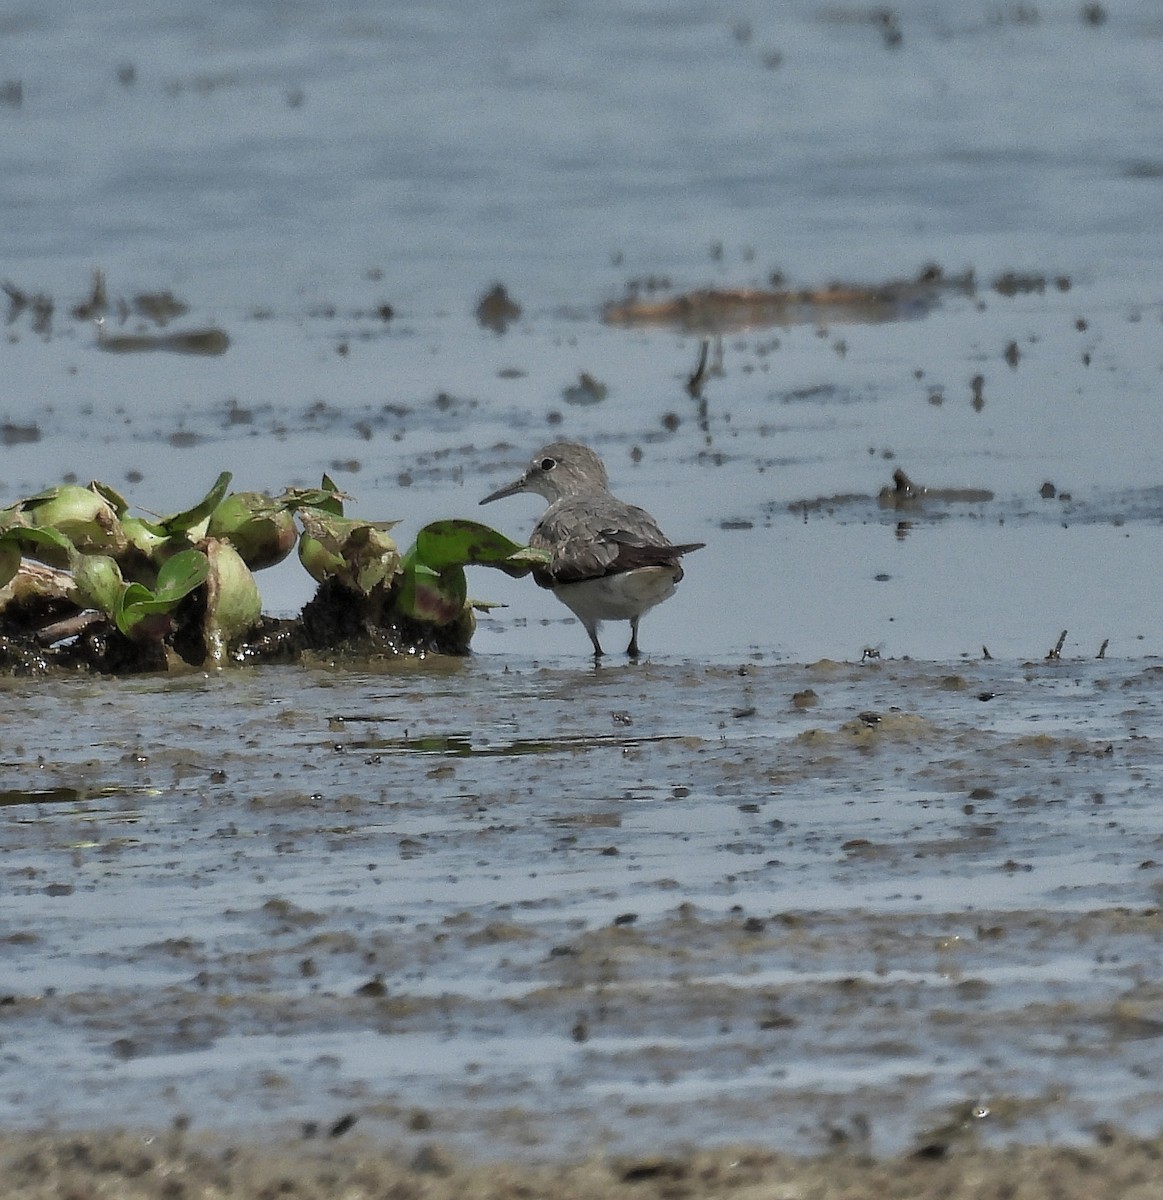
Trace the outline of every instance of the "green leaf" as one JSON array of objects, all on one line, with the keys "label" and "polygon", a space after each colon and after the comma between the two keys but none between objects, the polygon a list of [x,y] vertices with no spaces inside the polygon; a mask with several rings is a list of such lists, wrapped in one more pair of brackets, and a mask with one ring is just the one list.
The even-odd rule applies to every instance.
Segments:
[{"label": "green leaf", "polygon": [[25,555],[57,568],[67,568],[71,566],[72,557],[76,552],[68,538],[49,527],[14,527],[5,534],[17,541]]},{"label": "green leaf", "polygon": [[206,581],[210,570],[209,560],[203,552],[192,548],[175,554],[163,564],[158,574],[154,596],[160,601],[175,602],[183,598]]},{"label": "green leaf", "polygon": [[279,499],[285,506],[296,511],[303,508],[312,508],[328,515],[339,517],[343,517],[343,501],[350,498],[340,490],[328,475],[323,474],[321,489],[287,488]]},{"label": "green leaf", "polygon": [[416,539],[416,549],[419,560],[437,571],[450,566],[471,564],[486,565],[505,560],[523,548],[519,545],[481,522],[454,519],[432,523],[420,530]]},{"label": "green leaf", "polygon": [[179,600],[172,598],[160,599],[146,587],[138,583],[127,583],[119,594],[113,615],[119,630],[127,637],[140,641],[145,641],[162,638],[169,632],[173,623],[169,616]]},{"label": "green leaf", "polygon": [[74,551],[71,565],[76,593],[83,606],[97,609],[110,616],[116,616],[126,586],[117,563],[110,556],[94,554],[81,554]]},{"label": "green leaf", "polygon": [[19,542],[9,534],[0,536],[0,588],[6,587],[9,582],[14,578],[20,566],[22,555]]},{"label": "green leaf", "polygon": [[160,523],[170,534],[188,531],[208,518],[224,497],[232,477],[231,472],[222,472],[212,488],[200,502],[191,508],[163,519]]},{"label": "green leaf", "polygon": [[462,566],[452,566],[439,571],[420,561],[414,546],[403,560],[400,586],[395,603],[399,610],[412,619],[439,625],[447,625],[460,618],[466,606],[467,596],[467,582]]},{"label": "green leaf", "polygon": [[398,568],[399,556],[395,542],[387,533],[396,522],[369,522],[343,518],[312,508],[299,510],[298,517],[305,531],[299,541],[299,558],[306,570],[319,582],[333,576],[350,588],[367,596],[377,585],[390,583]]},{"label": "green leaf", "polygon": [[208,662],[217,668],[225,665],[231,644],[253,627],[261,615],[261,597],[255,580],[242,558],[229,542],[210,538],[205,541],[209,570],[202,634]]},{"label": "green leaf", "polygon": [[119,519],[124,516],[129,507],[129,502],[118,492],[110,486],[99,481],[91,481],[88,488],[107,501],[111,506]]}]

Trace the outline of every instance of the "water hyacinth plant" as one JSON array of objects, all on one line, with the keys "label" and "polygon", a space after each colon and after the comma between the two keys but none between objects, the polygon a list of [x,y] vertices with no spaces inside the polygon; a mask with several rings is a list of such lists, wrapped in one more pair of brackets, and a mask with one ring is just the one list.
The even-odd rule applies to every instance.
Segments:
[{"label": "water hyacinth plant", "polygon": [[[350,643],[352,630],[372,637],[375,649],[467,651],[475,624],[472,610],[488,606],[469,599],[464,567],[483,564],[521,576],[546,557],[472,520],[444,520],[426,526],[403,554],[390,534],[396,522],[363,520],[344,516],[344,496],[326,475],[319,489],[287,489],[277,497],[254,491],[229,493],[231,474],[223,472],[197,504],[165,517],[133,515],[128,500],[108,484],[65,485],[38,493],[0,511],[0,666],[21,669],[13,639],[30,633],[42,657],[46,647],[63,663],[106,669],[155,669],[182,665],[221,667],[235,661],[261,661],[267,648],[277,645],[279,659]],[[297,547],[300,562],[319,586],[314,599],[296,622],[264,617],[255,572],[283,561]]]}]

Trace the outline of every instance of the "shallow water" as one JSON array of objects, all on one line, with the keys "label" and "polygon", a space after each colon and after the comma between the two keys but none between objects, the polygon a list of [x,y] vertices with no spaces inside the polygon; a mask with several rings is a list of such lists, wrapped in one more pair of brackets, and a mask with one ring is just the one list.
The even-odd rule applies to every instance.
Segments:
[{"label": "shallow water", "polygon": [[[1158,14],[1144,1],[1088,24],[1075,5],[898,4],[887,27],[843,5],[522,5],[485,19],[464,6],[103,5],[91,11],[31,0],[3,23],[0,89],[0,278],[54,302],[50,323],[15,305],[0,346],[0,502],[74,476],[108,480],[146,509],[177,510],[230,468],[240,489],[312,484],[329,469],[369,518],[401,518],[403,540],[429,519],[468,514],[541,443],[564,434],[596,445],[620,494],[655,511],[672,538],[705,540],[675,598],[644,622],[645,666],[589,668],[585,634],[528,582],[476,572],[473,593],[510,605],[480,622],[474,659],[365,673],[323,667],[158,681],[9,683],[1,722],[0,1113],[11,1124],[153,1121],[184,1111],[241,1127],[356,1114],[401,1140],[426,1129],[492,1154],[745,1138],[814,1149],[839,1137],[892,1149],[922,1135],[936,1106],[989,1107],[991,1118],[954,1118],[957,1134],[1075,1137],[1095,1119],[1159,1128],[1155,789],[1162,475],[1158,430],[1163,202]],[[608,327],[600,312],[632,283],[666,277],[673,289],[909,279],[928,261],[978,282],[891,322],[826,320],[724,333],[700,400],[685,391],[700,337],[677,329]],[[876,503],[897,466],[921,486],[991,493],[992,499],[929,498],[905,512]],[[474,320],[476,299],[499,278],[525,310],[502,337]],[[263,576],[268,611],[294,612],[310,591],[292,563]],[[98,267],[113,301],[102,333],[73,314]],[[190,307],[163,326],[117,303],[168,290]],[[529,528],[539,502],[514,498],[486,516],[515,536]],[[224,354],[174,354],[183,332],[225,332]],[[171,351],[110,353],[101,338],[170,337]],[[607,399],[582,406],[570,389],[584,370],[608,387]],[[1009,270],[1044,279],[1034,291],[991,286]]]}]

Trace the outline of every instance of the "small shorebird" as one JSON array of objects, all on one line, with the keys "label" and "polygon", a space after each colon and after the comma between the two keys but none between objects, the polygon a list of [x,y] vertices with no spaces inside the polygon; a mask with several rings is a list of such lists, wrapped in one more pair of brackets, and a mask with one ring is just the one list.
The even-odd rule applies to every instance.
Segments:
[{"label": "small shorebird", "polygon": [[550,565],[533,570],[536,583],[551,590],[579,618],[593,643],[595,659],[604,654],[597,634],[600,622],[610,620],[629,620],[632,634],[627,654],[638,657],[638,624],[643,614],[671,596],[683,574],[680,556],[702,547],[705,543],[671,544],[647,511],[623,502],[610,493],[607,473],[599,456],[583,444],[562,441],[549,444],[536,453],[522,476],[480,500],[481,505],[524,491],[539,494],[550,503],[533,530],[528,543],[553,555]]}]

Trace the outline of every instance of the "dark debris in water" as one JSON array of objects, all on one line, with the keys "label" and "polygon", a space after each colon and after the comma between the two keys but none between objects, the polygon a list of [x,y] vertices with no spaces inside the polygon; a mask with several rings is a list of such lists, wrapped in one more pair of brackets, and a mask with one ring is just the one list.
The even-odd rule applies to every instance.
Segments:
[{"label": "dark debris in water", "polygon": [[[109,293],[104,272],[98,268],[94,273],[89,292],[85,299],[71,306],[68,313],[76,321],[86,323],[97,322],[97,347],[116,354],[155,350],[194,355],[221,355],[229,347],[230,339],[226,332],[213,326],[163,334],[147,332],[107,333],[106,321],[115,321],[123,327],[135,316],[157,327],[165,327],[173,320],[188,313],[189,305],[168,290],[148,291],[126,296],[114,296]],[[7,325],[12,325],[26,312],[30,314],[33,332],[46,338],[51,337],[56,302],[44,292],[30,292],[6,280],[1,286],[8,297]]]},{"label": "dark debris in water", "polygon": [[98,334],[97,347],[109,353],[135,353],[151,351],[164,351],[197,356],[217,356],[225,353],[230,346],[230,337],[217,327],[164,334]]},{"label": "dark debris in water", "polygon": [[770,519],[784,511],[807,518],[821,515],[843,521],[867,522],[882,519],[934,522],[960,518],[972,520],[991,519],[1000,522],[1046,521],[1059,523],[1124,525],[1129,522],[1157,522],[1163,519],[1163,486],[1097,494],[1087,499],[1077,499],[1071,491],[1061,491],[1048,481],[1033,489],[1031,499],[1016,497],[1000,500],[992,490],[984,487],[943,487],[918,485],[899,467],[893,471],[892,481],[874,496],[860,492],[842,493],[765,506],[765,515]]},{"label": "dark debris in water", "polygon": [[476,307],[476,319],[482,327],[499,334],[505,333],[510,325],[521,317],[522,307],[512,299],[504,285],[498,282],[482,296]]}]

